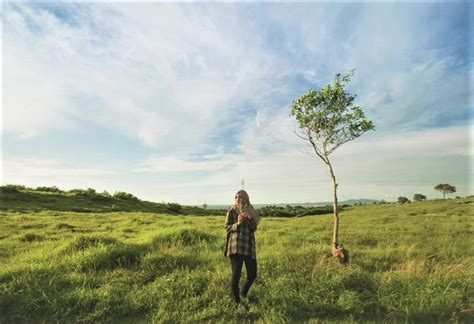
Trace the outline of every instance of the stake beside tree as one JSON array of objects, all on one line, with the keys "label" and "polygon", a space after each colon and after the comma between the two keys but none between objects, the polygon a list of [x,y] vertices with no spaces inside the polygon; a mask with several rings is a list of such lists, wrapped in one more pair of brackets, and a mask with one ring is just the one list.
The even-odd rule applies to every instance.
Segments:
[{"label": "stake beside tree", "polygon": [[315,153],[328,167],[333,186],[333,203],[334,223],[333,238],[331,250],[332,255],[336,257],[343,263],[348,262],[348,252],[339,244],[338,237],[339,223],[336,176],[329,157],[337,148],[343,144],[359,137],[364,133],[370,130],[374,130],[374,123],[367,119],[361,107],[353,106],[353,102],[356,96],[348,93],[345,88],[356,70],[350,70],[346,75],[336,74],[333,83],[329,84],[318,90],[311,89],[292,103],[290,114],[296,118],[299,130],[295,133],[301,138],[310,143]]}]

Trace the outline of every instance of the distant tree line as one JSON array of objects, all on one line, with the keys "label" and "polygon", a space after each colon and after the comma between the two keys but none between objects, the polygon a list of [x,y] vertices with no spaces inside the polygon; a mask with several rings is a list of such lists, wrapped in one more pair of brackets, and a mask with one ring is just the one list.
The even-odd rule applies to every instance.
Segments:
[{"label": "distant tree line", "polygon": [[[443,199],[446,199],[446,194],[451,194],[456,192],[456,187],[449,184],[439,184],[434,187],[435,190],[440,191],[443,195]],[[426,196],[422,194],[416,193],[413,197],[413,201],[426,201],[427,197]],[[411,202],[407,197],[399,196],[397,200],[398,203],[402,204]],[[456,196],[456,198],[461,198],[458,196]]]},{"label": "distant tree line", "polygon": [[[258,213],[263,217],[299,217],[315,215],[329,214],[333,213],[333,206],[327,205],[328,206],[310,207],[294,206],[288,205],[284,207],[271,205],[263,207],[257,209]],[[344,207],[346,207],[350,205],[343,205],[338,207],[340,211]]]}]

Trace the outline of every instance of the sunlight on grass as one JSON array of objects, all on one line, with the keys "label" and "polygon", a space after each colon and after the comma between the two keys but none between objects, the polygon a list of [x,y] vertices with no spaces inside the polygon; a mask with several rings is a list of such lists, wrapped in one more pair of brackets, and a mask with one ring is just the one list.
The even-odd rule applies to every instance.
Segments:
[{"label": "sunlight on grass", "polygon": [[468,199],[414,203],[409,205],[381,205],[353,207],[341,213],[341,240],[351,252],[351,263],[344,268],[328,255],[333,221],[330,215],[294,218],[264,218],[257,232],[258,277],[249,295],[250,303],[246,311],[233,309],[229,291],[230,267],[222,252],[225,243],[224,216],[174,216],[146,213],[108,213],[94,214],[67,212],[3,213],[0,217],[0,262],[0,296],[1,322],[82,321],[169,321],[173,322],[234,321],[238,320],[273,322],[383,320],[417,322],[473,321],[472,276],[472,198]]}]

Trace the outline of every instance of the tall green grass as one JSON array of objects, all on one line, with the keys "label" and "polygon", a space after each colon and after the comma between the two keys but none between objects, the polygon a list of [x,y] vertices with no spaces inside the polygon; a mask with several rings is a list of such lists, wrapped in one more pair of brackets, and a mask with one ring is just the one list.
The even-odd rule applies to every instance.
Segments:
[{"label": "tall green grass", "polygon": [[473,270],[472,208],[474,199],[421,202],[404,205],[378,205],[353,207],[341,213],[341,242],[351,251],[351,263],[345,267],[338,264],[328,253],[333,221],[330,215],[295,218],[264,218],[257,232],[258,278],[250,292],[248,308],[233,308],[229,289],[230,267],[222,253],[225,241],[224,216],[174,216],[146,213],[83,213],[48,211],[32,213],[7,212],[0,215],[0,322],[84,321],[125,322],[156,321],[184,322],[223,321],[299,322],[356,321],[387,322],[473,322]]}]

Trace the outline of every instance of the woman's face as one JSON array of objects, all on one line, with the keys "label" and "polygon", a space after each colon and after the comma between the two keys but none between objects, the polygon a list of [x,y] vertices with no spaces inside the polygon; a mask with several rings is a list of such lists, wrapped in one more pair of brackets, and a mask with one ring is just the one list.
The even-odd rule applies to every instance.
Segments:
[{"label": "woman's face", "polygon": [[235,198],[235,203],[238,207],[242,201],[242,195],[240,193],[236,193]]}]

